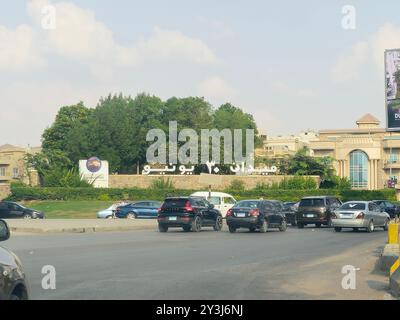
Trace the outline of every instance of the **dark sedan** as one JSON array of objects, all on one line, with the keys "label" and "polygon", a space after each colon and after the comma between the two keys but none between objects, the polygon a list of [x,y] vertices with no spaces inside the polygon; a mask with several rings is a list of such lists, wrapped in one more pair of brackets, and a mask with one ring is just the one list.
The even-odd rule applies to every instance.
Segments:
[{"label": "dark sedan", "polygon": [[14,202],[13,202],[4,201],[0,202],[0,218],[3,219],[12,219],[16,218],[29,219],[43,219],[44,217],[44,213],[36,210],[27,208],[19,204]]},{"label": "dark sedan", "polygon": [[136,219],[137,218],[151,218],[156,219],[158,215],[158,210],[161,206],[163,202],[148,200],[150,201],[141,201],[133,203],[128,204],[124,206],[121,206],[116,209],[115,216],[118,218]]},{"label": "dark sedan", "polygon": [[389,214],[391,219],[393,219],[400,216],[400,207],[397,205],[389,201],[385,200],[373,200],[373,202],[380,206],[381,209],[385,212]]},{"label": "dark sedan", "polygon": [[253,232],[258,229],[260,233],[264,233],[271,228],[277,228],[281,231],[286,231],[287,227],[286,219],[281,207],[282,205],[280,201],[272,200],[244,200],[237,203],[227,212],[226,219],[230,232],[233,233],[240,228],[246,228]]},{"label": "dark sedan", "polygon": [[[25,275],[22,269],[21,263],[17,256],[11,252],[0,246],[0,300],[28,300],[28,295],[27,286],[25,280]],[[4,220],[0,220],[0,241],[6,241],[10,236],[10,232],[6,222]]]}]

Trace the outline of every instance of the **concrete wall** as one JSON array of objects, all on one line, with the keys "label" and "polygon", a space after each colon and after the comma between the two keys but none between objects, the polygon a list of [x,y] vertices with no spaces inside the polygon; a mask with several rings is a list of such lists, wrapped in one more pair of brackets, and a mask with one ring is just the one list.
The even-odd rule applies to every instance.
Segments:
[{"label": "concrete wall", "polygon": [[[109,175],[109,188],[131,188],[135,187],[140,188],[147,188],[152,185],[152,181],[159,179],[164,179],[165,181],[169,178],[172,182],[175,188],[180,189],[190,189],[195,190],[207,188],[211,184],[213,188],[216,188],[220,190],[224,189],[230,185],[233,180],[239,180],[243,181],[246,189],[252,189],[259,183],[264,183],[269,185],[273,183],[277,183],[283,180],[285,177],[289,178],[292,176],[282,176],[278,175],[264,176],[247,176],[225,175],[213,175],[203,174],[199,175],[169,175],[165,176],[155,175]],[[316,180],[318,186],[320,178],[317,176],[313,176],[311,177]]]},{"label": "concrete wall", "polygon": [[1,200],[7,197],[10,193],[10,185],[8,184],[0,184],[0,200]]}]

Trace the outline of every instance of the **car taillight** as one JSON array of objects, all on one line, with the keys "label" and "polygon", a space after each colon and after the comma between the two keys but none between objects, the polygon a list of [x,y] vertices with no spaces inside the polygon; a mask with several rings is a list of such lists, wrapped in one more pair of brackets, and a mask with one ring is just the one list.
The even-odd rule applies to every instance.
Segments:
[{"label": "car taillight", "polygon": [[226,217],[229,217],[233,215],[233,210],[231,209],[229,209],[226,214]]},{"label": "car taillight", "polygon": [[361,213],[358,214],[356,218],[357,219],[364,219],[365,215],[362,211]]},{"label": "car taillight", "polygon": [[259,216],[259,209],[252,209],[249,213],[249,215],[254,217],[255,216]]},{"label": "car taillight", "polygon": [[194,210],[191,206],[190,201],[186,201],[185,208],[186,212],[193,212]]}]

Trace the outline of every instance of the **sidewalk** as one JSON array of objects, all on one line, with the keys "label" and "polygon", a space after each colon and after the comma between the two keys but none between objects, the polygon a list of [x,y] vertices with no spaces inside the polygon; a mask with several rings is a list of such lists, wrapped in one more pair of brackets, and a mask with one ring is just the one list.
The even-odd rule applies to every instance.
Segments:
[{"label": "sidewalk", "polygon": [[11,220],[6,220],[10,228],[11,232],[16,233],[81,233],[96,232],[119,231],[144,230],[157,230],[157,220],[140,220],[118,219],[49,219],[37,220],[9,219]]}]

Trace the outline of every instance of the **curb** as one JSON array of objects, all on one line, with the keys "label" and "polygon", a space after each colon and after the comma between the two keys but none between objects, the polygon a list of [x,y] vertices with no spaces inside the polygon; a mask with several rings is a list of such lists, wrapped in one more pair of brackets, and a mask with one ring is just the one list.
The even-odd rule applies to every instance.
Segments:
[{"label": "curb", "polygon": [[66,228],[51,228],[45,229],[47,228],[23,227],[10,227],[11,232],[18,233],[33,233],[37,234],[58,233],[84,233],[107,232],[128,231],[157,230],[154,225],[145,225],[141,226],[119,226],[111,227],[88,227]]},{"label": "curb", "polygon": [[390,274],[390,270],[392,266],[399,258],[400,245],[398,244],[386,244],[384,248],[379,261],[380,269],[386,273],[388,275]]},{"label": "curb", "polygon": [[396,268],[398,269],[390,276],[390,285],[391,293],[396,297],[400,297],[400,268]]}]

